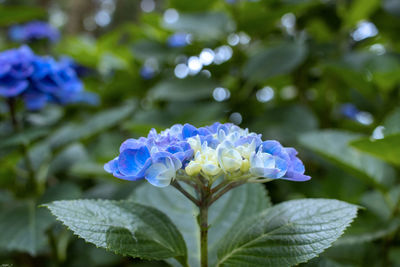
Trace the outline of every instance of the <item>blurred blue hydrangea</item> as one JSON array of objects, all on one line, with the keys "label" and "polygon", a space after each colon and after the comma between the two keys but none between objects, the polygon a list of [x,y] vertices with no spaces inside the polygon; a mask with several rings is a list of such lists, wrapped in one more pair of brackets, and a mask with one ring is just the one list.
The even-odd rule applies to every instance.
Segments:
[{"label": "blurred blue hydrangea", "polygon": [[191,35],[186,33],[175,33],[169,37],[167,41],[168,46],[171,47],[177,48],[178,47],[185,47],[189,42]]},{"label": "blurred blue hydrangea", "polygon": [[262,142],[260,135],[229,123],[225,124],[216,123],[210,126],[197,128],[189,124],[182,125],[177,124],[158,134],[153,128],[146,138],[142,137],[138,139],[128,139],[120,146],[120,155],[103,166],[105,170],[118,178],[129,180],[145,179],[154,186],[163,187],[168,186],[172,180],[181,178],[194,179],[199,175],[214,182],[219,176],[231,180],[244,179],[248,180],[261,178],[270,179],[283,179],[295,181],[305,181],[312,178],[304,174],[305,170],[303,163],[297,156],[297,151],[293,148],[285,148],[279,142],[271,140]]},{"label": "blurred blue hydrangea", "polygon": [[351,119],[355,119],[357,114],[361,111],[353,104],[351,103],[344,103],[339,107],[339,111],[341,115],[347,118]]},{"label": "blurred blue hydrangea", "polygon": [[93,74],[93,69],[91,69],[76,62],[73,58],[66,56],[62,56],[60,59],[60,63],[64,64],[70,67],[75,71],[79,78],[80,77],[84,77],[90,75],[92,72]]},{"label": "blurred blue hydrangea", "polygon": [[60,39],[60,34],[58,30],[50,25],[46,22],[40,21],[32,21],[22,25],[15,25],[10,28],[8,33],[9,37],[12,41],[24,43],[33,41],[46,39],[52,42],[56,42]]},{"label": "blurred blue hydrangea", "polygon": [[97,95],[84,91],[83,85],[76,74],[75,70],[63,61],[58,62],[50,57],[43,57],[35,55],[28,46],[23,46],[17,49],[11,49],[0,53],[0,96],[7,98],[14,98],[19,97],[23,99],[27,108],[31,110],[35,110],[40,109],[50,102],[55,103],[64,104],[78,102],[86,102],[90,104],[95,104],[99,101]]},{"label": "blurred blue hydrangea", "polygon": [[152,79],[155,75],[156,74],[156,70],[151,66],[145,65],[143,65],[140,70],[140,75],[143,79],[148,80]]}]

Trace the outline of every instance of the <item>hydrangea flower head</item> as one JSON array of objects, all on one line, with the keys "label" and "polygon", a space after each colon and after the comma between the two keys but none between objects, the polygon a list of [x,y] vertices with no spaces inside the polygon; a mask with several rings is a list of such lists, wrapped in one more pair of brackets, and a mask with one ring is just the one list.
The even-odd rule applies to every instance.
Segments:
[{"label": "hydrangea flower head", "polygon": [[116,177],[127,180],[134,180],[145,179],[152,184],[159,187],[166,187],[175,179],[196,179],[200,176],[212,182],[220,178],[233,181],[239,180],[276,179],[283,179],[295,181],[305,181],[312,178],[304,174],[305,170],[303,163],[297,156],[297,151],[293,148],[285,148],[277,140],[262,141],[261,135],[248,131],[230,123],[224,124],[216,123],[212,125],[198,128],[188,124],[183,125],[177,124],[158,134],[153,128],[147,136],[136,139],[128,139],[120,146],[120,155],[105,165],[105,170]]},{"label": "hydrangea flower head", "polygon": [[55,42],[59,40],[60,36],[59,31],[50,25],[46,22],[40,21],[32,21],[22,25],[16,25],[12,26],[9,30],[9,36],[12,41],[23,43],[32,41],[37,40],[47,39],[51,42]]},{"label": "hydrangea flower head", "polygon": [[18,97],[23,99],[27,108],[31,110],[41,109],[49,102],[64,104],[76,102],[87,102],[91,104],[96,104],[98,100],[96,95],[84,91],[83,85],[73,68],[68,64],[63,61],[57,61],[50,57],[43,57],[35,55],[28,46],[22,46],[17,49],[11,49],[0,53],[0,96],[7,98],[14,98]]}]

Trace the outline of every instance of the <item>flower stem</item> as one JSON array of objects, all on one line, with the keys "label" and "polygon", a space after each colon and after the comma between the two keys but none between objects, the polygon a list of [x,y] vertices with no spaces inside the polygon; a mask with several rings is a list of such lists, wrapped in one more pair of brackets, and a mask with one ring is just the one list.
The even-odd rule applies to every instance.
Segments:
[{"label": "flower stem", "polygon": [[199,208],[200,208],[199,218],[200,236],[200,242],[201,250],[200,248],[201,254],[201,267],[207,267],[208,265],[208,207],[207,203],[202,204]]},{"label": "flower stem", "polygon": [[198,218],[198,222],[200,230],[200,267],[208,267],[208,227],[209,229],[208,220],[208,209],[211,204],[211,199],[212,195],[211,190],[211,184],[204,184],[200,193],[199,213]]},{"label": "flower stem", "polygon": [[[29,156],[28,148],[27,144],[23,143],[21,146],[22,153],[24,157],[25,166],[27,170],[28,174],[28,182],[27,186],[28,190],[33,190],[36,194],[36,185],[35,172],[33,166],[33,165]],[[8,103],[13,129],[15,133],[19,133],[20,131],[20,126],[16,117],[15,100],[14,98],[8,98]]]},{"label": "flower stem", "polygon": [[210,200],[209,205],[211,205],[212,204],[226,193],[232,189],[243,184],[244,182],[242,181],[238,181],[240,182],[233,182],[229,184],[215,194],[215,196]]}]

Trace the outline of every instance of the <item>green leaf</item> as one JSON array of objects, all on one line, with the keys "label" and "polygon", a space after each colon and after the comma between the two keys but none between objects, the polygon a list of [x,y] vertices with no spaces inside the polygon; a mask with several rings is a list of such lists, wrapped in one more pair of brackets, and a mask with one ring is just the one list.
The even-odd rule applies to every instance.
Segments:
[{"label": "green leaf", "polygon": [[400,2],[396,0],[383,0],[383,9],[387,12],[396,16],[400,17]]},{"label": "green leaf", "polygon": [[306,133],[300,136],[300,143],[306,147],[341,165],[346,169],[351,171],[367,182],[377,186],[382,187],[391,183],[394,176],[394,170],[390,166],[383,162],[368,155],[364,154],[348,145],[350,142],[361,137],[359,134],[335,130],[324,130],[322,131]]},{"label": "green leaf", "polygon": [[18,133],[8,136],[10,137],[5,137],[1,139],[0,144],[0,148],[9,147],[32,143],[33,141],[42,137],[48,134],[49,130],[44,128],[40,128],[38,129],[30,129],[23,132]]},{"label": "green leaf", "polygon": [[179,19],[175,22],[170,24],[168,23],[164,23],[164,27],[171,30],[181,32],[185,32],[193,34],[199,40],[217,40],[222,38],[220,37],[225,35],[234,29],[234,24],[231,20],[225,13],[215,12],[206,12],[202,13],[179,14]]},{"label": "green leaf", "polygon": [[157,100],[176,101],[193,101],[207,98],[211,98],[213,89],[216,87],[216,83],[204,77],[190,77],[182,80],[178,79],[174,79],[160,82],[151,89],[149,93],[150,97]]},{"label": "green leaf", "polygon": [[355,0],[347,10],[344,20],[345,25],[350,28],[355,26],[359,21],[364,20],[369,18],[371,14],[377,10],[380,6],[380,0],[371,0],[367,1],[361,0]]},{"label": "green leaf", "polygon": [[252,56],[245,65],[243,71],[244,76],[252,80],[257,81],[263,81],[269,78],[274,76],[281,75],[289,73],[294,69],[300,65],[305,59],[307,54],[307,50],[306,46],[302,44],[292,43],[283,43],[281,44],[266,48]]},{"label": "green leaf", "polygon": [[134,56],[139,59],[144,60],[148,59],[149,57],[159,59],[157,60],[163,61],[174,60],[178,54],[177,51],[171,48],[166,46],[166,45],[155,41],[145,40],[141,40],[133,44],[132,48]]},{"label": "green leaf", "polygon": [[79,162],[88,162],[89,158],[88,154],[85,148],[82,144],[78,143],[74,143],[66,147],[62,151],[52,158],[52,162],[48,172],[50,175],[60,173],[67,173],[69,169]]},{"label": "green leaf", "polygon": [[192,1],[189,2],[185,0],[169,0],[170,6],[179,10],[186,11],[194,11],[205,10],[209,9],[211,5],[215,3],[213,0]]},{"label": "green leaf", "polygon": [[391,113],[386,118],[383,124],[384,128],[384,134],[387,135],[400,133],[400,107],[396,109]]},{"label": "green leaf", "polygon": [[128,201],[94,200],[72,200],[70,201],[57,201],[46,205],[54,215],[76,234],[91,243],[119,254],[148,259],[163,259],[173,257],[184,259],[186,258],[186,247],[183,238],[177,229],[166,215],[156,209]]},{"label": "green leaf", "polygon": [[332,244],[335,240],[341,236],[346,228],[353,220],[356,216],[357,212],[357,206],[336,200],[322,199],[305,199],[285,202],[275,206],[256,216],[249,218],[232,231],[221,241],[220,248],[218,252],[218,266],[292,266],[309,260],[317,256]]},{"label": "green leaf", "polygon": [[49,143],[52,148],[57,148],[59,147],[75,141],[90,137],[113,126],[114,126],[124,119],[131,115],[136,105],[131,103],[131,104],[118,107],[100,112],[90,117],[81,124],[75,125],[71,124],[61,128],[48,139]]},{"label": "green leaf", "polygon": [[47,243],[47,238],[44,232],[54,220],[48,211],[36,207],[36,203],[32,201],[31,202],[17,203],[11,203],[0,209],[0,248],[7,250],[14,250],[26,252],[32,255],[37,255],[39,251],[41,251]]},{"label": "green leaf", "polygon": [[75,184],[70,182],[63,182],[58,184],[57,184],[48,188],[47,189],[44,194],[40,197],[39,203],[46,203],[57,200],[63,200],[76,199],[80,197],[82,193],[81,190],[78,185]]},{"label": "green leaf", "polygon": [[345,235],[336,242],[335,241],[335,246],[337,245],[341,245],[356,244],[374,241],[395,233],[396,231],[400,226],[400,221],[399,219],[395,219],[390,222],[383,225],[378,226],[373,229],[369,229],[369,231],[366,231],[362,233],[355,234]]},{"label": "green leaf", "polygon": [[388,162],[396,165],[400,165],[400,134],[385,136],[385,138],[376,140],[372,140],[369,138],[364,138],[353,141],[349,144],[354,147],[361,151],[368,153],[372,155]]},{"label": "green leaf", "polygon": [[[243,219],[258,213],[271,206],[271,204],[262,185],[256,184],[247,184],[234,189],[223,196],[210,207],[209,214],[209,223],[210,225],[208,241],[210,266],[215,266],[217,248],[216,245],[219,240],[230,234],[233,226],[241,222]],[[200,243],[199,230],[196,219],[198,212],[198,208],[191,202],[184,197],[179,191],[172,187],[161,188],[157,188],[148,184],[144,184],[132,193],[131,198],[137,202],[156,207],[167,214],[182,233],[187,245],[189,253],[189,262],[192,267],[199,266],[200,256]]]},{"label": "green leaf", "polygon": [[36,7],[20,6],[6,6],[2,5],[4,6],[0,6],[0,25],[3,26],[29,21],[35,19],[44,18],[46,15],[46,10],[41,8]]},{"label": "green leaf", "polygon": [[79,124],[74,123],[66,124],[57,130],[47,138],[34,146],[32,148],[29,152],[31,160],[35,169],[39,169],[43,163],[52,159],[52,154],[58,151],[58,152],[64,147],[76,141],[89,138],[116,125],[123,120],[132,114],[135,108],[134,102],[129,104],[114,108],[100,112],[88,118],[83,122]]}]

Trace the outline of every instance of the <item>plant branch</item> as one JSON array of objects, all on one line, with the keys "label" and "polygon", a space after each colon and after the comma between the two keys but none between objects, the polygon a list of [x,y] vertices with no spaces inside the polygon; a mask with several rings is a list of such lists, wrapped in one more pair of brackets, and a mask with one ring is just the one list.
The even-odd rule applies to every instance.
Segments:
[{"label": "plant branch", "polygon": [[211,189],[211,193],[216,193],[218,191],[230,182],[226,180],[223,181],[219,184],[213,188]]},{"label": "plant branch", "polygon": [[213,197],[209,203],[209,205],[211,205],[223,195],[232,189],[241,185],[245,182],[241,181],[238,181],[240,182],[233,182],[229,184],[221,190]]},{"label": "plant branch", "polygon": [[170,184],[173,186],[178,190],[185,196],[190,200],[197,206],[201,205],[200,204],[199,201],[188,192],[175,180]]}]

